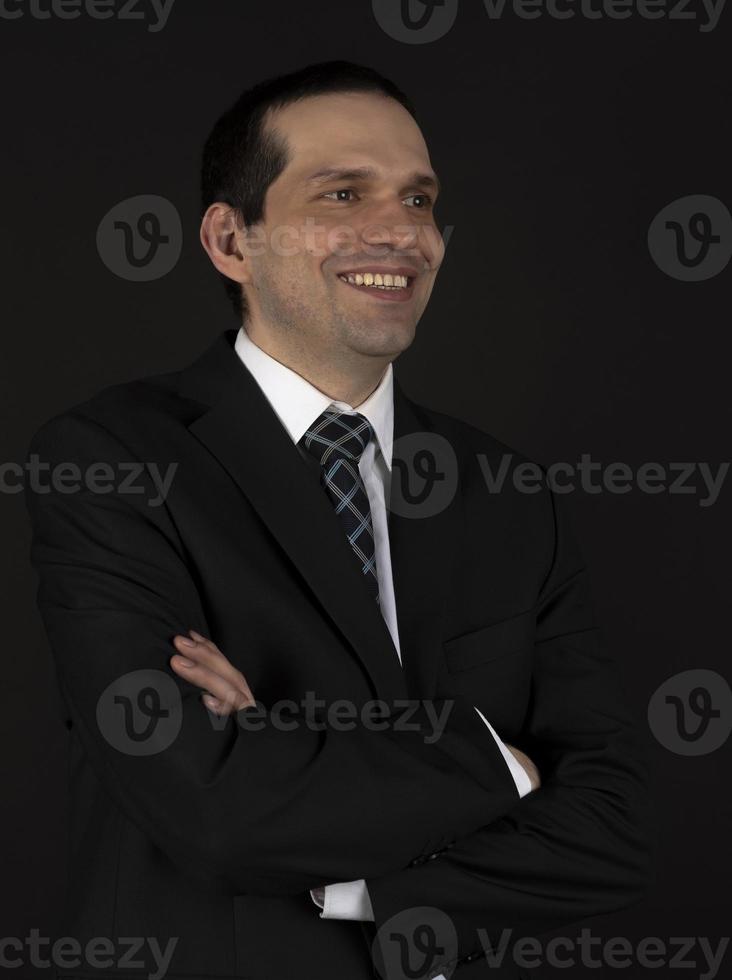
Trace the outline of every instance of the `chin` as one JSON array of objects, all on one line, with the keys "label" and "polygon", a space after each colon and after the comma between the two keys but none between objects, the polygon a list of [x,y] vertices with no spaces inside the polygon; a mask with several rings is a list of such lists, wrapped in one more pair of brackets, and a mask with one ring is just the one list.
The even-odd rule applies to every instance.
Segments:
[{"label": "chin", "polygon": [[372,356],[396,356],[408,348],[414,340],[417,325],[412,324],[400,326],[391,324],[380,329],[376,328],[366,332],[359,332],[359,336],[354,338],[353,348],[360,353]]}]

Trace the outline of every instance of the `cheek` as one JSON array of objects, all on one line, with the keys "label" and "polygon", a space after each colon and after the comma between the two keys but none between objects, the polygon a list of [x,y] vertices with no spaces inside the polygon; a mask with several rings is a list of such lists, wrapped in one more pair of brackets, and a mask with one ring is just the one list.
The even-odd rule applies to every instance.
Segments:
[{"label": "cheek", "polygon": [[[424,226],[420,231],[420,246],[421,250],[427,259],[431,269],[436,270],[441,264],[444,258],[446,249],[446,240],[442,235],[437,227],[433,222]],[[449,228],[448,226],[446,238],[449,238]]]},{"label": "cheek", "polygon": [[352,258],[359,253],[359,237],[355,229],[347,225],[334,225],[324,232],[319,242],[321,249],[320,256],[325,257],[332,257],[341,263],[344,259]]},{"label": "cheek", "polygon": [[288,254],[273,257],[276,264],[276,274],[281,290],[290,293],[313,288],[314,279],[318,272],[320,260],[301,247],[296,250],[292,249]]},{"label": "cheek", "polygon": [[338,260],[358,254],[358,233],[352,226],[343,222],[341,217],[330,216],[324,219],[322,215],[311,215],[300,214],[290,225],[292,235],[289,242],[307,259],[322,263],[332,257]]}]

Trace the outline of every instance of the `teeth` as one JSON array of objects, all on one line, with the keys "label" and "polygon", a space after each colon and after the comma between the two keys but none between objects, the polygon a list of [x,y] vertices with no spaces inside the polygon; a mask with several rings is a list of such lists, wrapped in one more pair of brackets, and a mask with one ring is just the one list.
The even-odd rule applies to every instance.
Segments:
[{"label": "teeth", "polygon": [[365,285],[373,288],[388,289],[403,289],[408,287],[408,277],[396,275],[373,273],[367,272],[363,274],[354,273],[342,274],[339,276],[343,281],[355,285]]}]

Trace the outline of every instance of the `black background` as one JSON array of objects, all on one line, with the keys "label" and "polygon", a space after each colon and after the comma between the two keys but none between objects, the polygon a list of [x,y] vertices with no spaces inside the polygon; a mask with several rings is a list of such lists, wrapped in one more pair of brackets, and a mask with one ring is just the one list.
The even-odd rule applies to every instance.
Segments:
[{"label": "black background", "polygon": [[[143,21],[0,19],[4,151],[2,157],[3,460],[23,462],[31,434],[45,419],[112,383],[185,365],[236,320],[198,239],[198,168],[201,146],[213,121],[249,84],[310,62],[339,57],[367,64],[390,76],[414,101],[443,190],[437,211],[440,226],[452,226],[446,258],[413,347],[398,361],[397,376],[414,400],[466,419],[541,463],[578,460],[583,452],[603,463],[706,461],[715,469],[729,455],[729,290],[732,266],[707,282],[683,282],[666,275],[653,263],[646,241],[648,226],[661,207],[688,194],[710,194],[732,207],[729,146],[732,10],[724,10],[715,31],[699,32],[699,20],[621,20],[489,18],[480,2],[462,0],[453,29],[432,44],[397,43],[378,26],[368,0],[264,3],[176,0],[165,29],[151,34]],[[646,724],[647,703],[661,682],[683,670],[702,666],[729,677],[730,491],[726,483],[714,506],[701,507],[697,495],[574,492],[568,499],[592,573],[596,606],[647,743],[657,820],[655,879],[647,900],[628,911],[586,922],[599,937],[708,936],[714,946],[729,927],[729,744],[709,754],[685,758],[659,744]],[[21,494],[0,496],[3,551],[2,847],[0,937],[54,934],[62,900],[67,809],[64,732],[57,713],[50,656],[35,605],[35,580],[28,562],[29,529]],[[183,220],[183,252],[173,272],[151,283],[133,283],[113,275],[101,261],[95,239],[98,222],[117,202],[137,194],[159,194],[171,200]],[[646,976],[637,964],[622,975]]]}]

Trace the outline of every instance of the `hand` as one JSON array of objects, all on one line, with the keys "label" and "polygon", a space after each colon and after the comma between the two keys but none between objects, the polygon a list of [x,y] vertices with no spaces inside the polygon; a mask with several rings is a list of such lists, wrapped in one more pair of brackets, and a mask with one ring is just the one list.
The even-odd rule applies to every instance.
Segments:
[{"label": "hand", "polygon": [[525,771],[529,777],[532,791],[538,788],[541,784],[540,774],[537,768],[531,759],[523,752],[507,743],[504,743],[509,750]]},{"label": "hand", "polygon": [[173,641],[178,653],[171,658],[171,666],[180,677],[201,688],[206,692],[202,699],[209,709],[215,713],[224,716],[256,703],[253,695],[242,673],[232,665],[214,643],[190,629],[190,637],[179,635],[175,636]]}]

